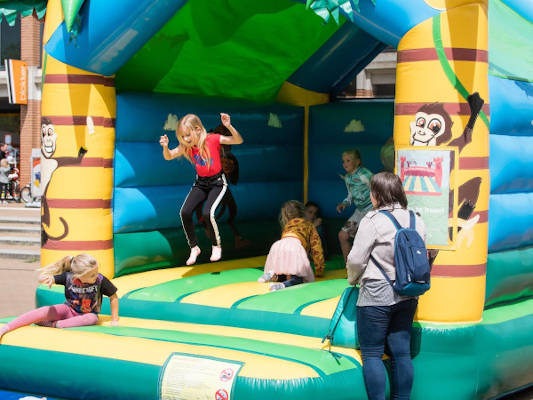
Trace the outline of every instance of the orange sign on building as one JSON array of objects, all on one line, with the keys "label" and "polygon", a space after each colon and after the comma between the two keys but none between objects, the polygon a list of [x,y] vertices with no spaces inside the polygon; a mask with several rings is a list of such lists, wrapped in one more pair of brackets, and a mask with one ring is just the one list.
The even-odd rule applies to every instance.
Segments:
[{"label": "orange sign on building", "polygon": [[27,63],[19,60],[10,59],[6,59],[5,62],[8,80],[8,88],[9,104],[27,104],[28,94],[28,72]]}]

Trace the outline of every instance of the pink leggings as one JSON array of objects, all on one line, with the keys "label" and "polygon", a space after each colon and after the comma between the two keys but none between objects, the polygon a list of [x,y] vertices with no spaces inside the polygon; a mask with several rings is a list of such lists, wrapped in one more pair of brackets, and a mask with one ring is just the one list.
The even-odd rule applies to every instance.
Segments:
[{"label": "pink leggings", "polygon": [[7,324],[8,332],[18,328],[29,325],[33,323],[43,326],[61,328],[65,328],[82,326],[95,325],[98,320],[97,314],[91,313],[85,313],[79,314],[66,304],[58,304],[60,305],[45,306],[28,312],[11,321]]}]

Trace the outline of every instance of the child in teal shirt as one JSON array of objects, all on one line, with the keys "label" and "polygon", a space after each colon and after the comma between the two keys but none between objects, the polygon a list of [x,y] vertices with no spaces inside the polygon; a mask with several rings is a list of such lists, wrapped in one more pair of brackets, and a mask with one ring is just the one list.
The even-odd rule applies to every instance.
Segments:
[{"label": "child in teal shirt", "polygon": [[360,151],[357,149],[343,151],[342,158],[343,167],[347,173],[342,177],[347,187],[348,195],[336,208],[338,213],[342,212],[345,208],[353,204],[356,208],[355,211],[340,230],[338,236],[345,262],[351,249],[351,241],[355,236],[360,221],[368,211],[372,209],[372,204],[370,198],[370,181],[372,176],[372,172],[363,166]]}]

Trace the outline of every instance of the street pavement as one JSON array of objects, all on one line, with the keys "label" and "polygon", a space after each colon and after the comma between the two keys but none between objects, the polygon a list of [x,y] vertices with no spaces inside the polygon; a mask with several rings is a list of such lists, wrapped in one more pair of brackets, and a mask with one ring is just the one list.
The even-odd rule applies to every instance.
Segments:
[{"label": "street pavement", "polygon": [[37,270],[41,265],[38,259],[31,260],[0,258],[0,317],[12,316],[20,314],[35,308],[35,291],[38,284],[37,280],[39,273]]}]

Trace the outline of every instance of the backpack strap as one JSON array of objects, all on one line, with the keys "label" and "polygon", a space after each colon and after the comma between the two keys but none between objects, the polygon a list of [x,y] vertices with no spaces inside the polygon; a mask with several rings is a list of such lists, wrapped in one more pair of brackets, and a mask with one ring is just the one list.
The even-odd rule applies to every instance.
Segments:
[{"label": "backpack strap", "polygon": [[410,229],[416,230],[416,224],[415,215],[413,211],[411,210],[409,210],[410,218]]},{"label": "backpack strap", "polygon": [[372,255],[370,255],[370,258],[376,266],[381,272],[389,284],[394,287],[394,285],[393,283],[385,272],[383,268],[382,267]]},{"label": "backpack strap", "polygon": [[[389,218],[392,222],[396,228],[398,230],[403,229],[403,228],[392,214],[392,213],[386,210],[380,210],[379,212],[383,214]],[[389,284],[394,287],[393,283],[385,272],[383,268],[371,254],[370,258],[376,266],[381,272]],[[414,219],[414,215],[410,210],[411,216],[411,224],[413,224]]]},{"label": "backpack strap", "polygon": [[379,212],[388,217],[392,222],[398,231],[399,230],[403,228],[403,227],[399,224],[397,220],[392,214],[392,213],[386,210],[380,210]]}]

